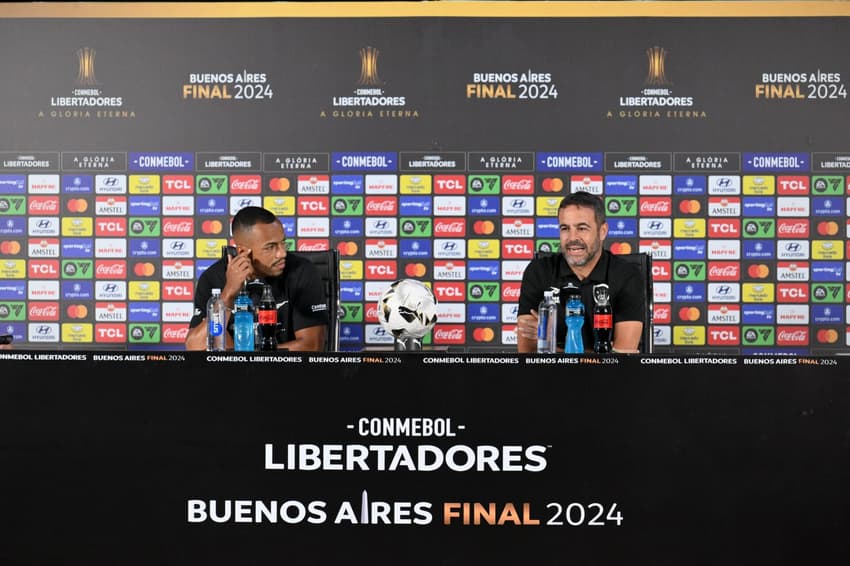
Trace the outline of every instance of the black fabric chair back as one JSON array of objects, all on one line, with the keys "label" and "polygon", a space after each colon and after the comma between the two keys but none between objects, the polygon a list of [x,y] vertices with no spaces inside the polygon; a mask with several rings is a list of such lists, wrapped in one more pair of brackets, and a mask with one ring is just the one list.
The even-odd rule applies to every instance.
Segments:
[{"label": "black fabric chair back", "polygon": [[340,292],[339,265],[339,252],[336,248],[331,250],[290,252],[310,260],[317,268],[321,277],[328,306],[329,322],[325,345],[325,351],[339,351],[339,321],[341,317],[339,296]]},{"label": "black fabric chair back", "polygon": [[652,271],[652,257],[649,253],[640,252],[627,254],[618,254],[619,257],[637,265],[645,283],[644,287],[645,297],[646,311],[644,319],[643,328],[639,349],[640,353],[653,353],[653,345],[654,326],[653,322],[654,314],[654,295]]}]

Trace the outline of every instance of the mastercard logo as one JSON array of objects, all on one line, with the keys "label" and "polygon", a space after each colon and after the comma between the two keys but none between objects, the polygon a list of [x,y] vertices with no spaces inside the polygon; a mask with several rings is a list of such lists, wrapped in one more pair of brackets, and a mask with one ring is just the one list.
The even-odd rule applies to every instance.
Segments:
[{"label": "mastercard logo", "polygon": [[495,332],[492,328],[488,328],[476,328],[472,333],[474,341],[479,342],[488,343],[493,341],[495,337]]},{"label": "mastercard logo", "polygon": [[422,278],[426,273],[426,266],[421,263],[412,263],[405,266],[405,274],[409,277]]},{"label": "mastercard logo", "polygon": [[223,223],[219,220],[207,220],[202,223],[201,228],[202,233],[206,234],[213,235],[221,234],[223,230]]},{"label": "mastercard logo", "polygon": [[149,277],[155,274],[155,267],[153,263],[147,262],[141,262],[134,265],[134,272],[135,276],[145,277]]},{"label": "mastercard logo", "polygon": [[487,220],[478,220],[473,225],[473,230],[475,234],[486,235],[493,234],[495,230],[495,226],[494,222]]},{"label": "mastercard logo", "polygon": [[563,190],[564,184],[563,180],[559,178],[546,178],[542,180],[541,186],[544,192],[559,192]]},{"label": "mastercard logo", "polygon": [[701,208],[701,203],[697,200],[684,200],[680,202],[679,207],[680,212],[687,214],[694,214],[700,212]]},{"label": "mastercard logo", "polygon": [[837,330],[833,329],[819,329],[816,334],[816,338],[819,343],[826,344],[833,344],[837,342],[839,338],[839,334]]},{"label": "mastercard logo", "polygon": [[281,177],[277,178],[272,178],[269,182],[269,187],[271,191],[278,192],[285,192],[289,190],[291,186],[291,183],[289,179],[285,177]]},{"label": "mastercard logo", "polygon": [[358,245],[354,242],[340,242],[336,246],[341,255],[346,256],[352,256],[357,254],[358,250]]},{"label": "mastercard logo", "polygon": [[764,264],[753,264],[748,267],[747,272],[749,277],[757,279],[763,279],[769,276],[770,270],[768,266]]},{"label": "mastercard logo", "polygon": [[69,305],[66,310],[67,316],[71,319],[81,319],[85,318],[88,314],[88,308],[84,305]]},{"label": "mastercard logo", "polygon": [[632,247],[630,243],[624,242],[619,242],[617,243],[611,243],[609,250],[614,254],[628,254],[632,253]]},{"label": "mastercard logo", "polygon": [[819,235],[828,236],[833,236],[838,234],[839,230],[839,226],[837,222],[833,221],[826,221],[818,223],[817,227],[817,231]]},{"label": "mastercard logo", "polygon": [[700,309],[696,307],[682,307],[678,312],[680,320],[685,321],[693,322],[699,320],[700,316]]},{"label": "mastercard logo", "polygon": [[88,202],[84,199],[70,199],[66,205],[68,211],[72,213],[80,213],[84,212],[88,210]]},{"label": "mastercard logo", "polygon": [[7,255],[15,255],[21,252],[21,246],[19,242],[15,241],[4,241],[0,243],[0,254]]}]

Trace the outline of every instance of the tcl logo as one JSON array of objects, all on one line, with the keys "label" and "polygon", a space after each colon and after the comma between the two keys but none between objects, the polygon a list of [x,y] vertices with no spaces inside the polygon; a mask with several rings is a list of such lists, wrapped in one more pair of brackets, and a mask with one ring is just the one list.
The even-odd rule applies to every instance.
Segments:
[{"label": "tcl logo", "polygon": [[115,217],[113,218],[97,218],[95,221],[95,236],[125,236],[127,233],[127,219],[124,217]]},{"label": "tcl logo", "polygon": [[436,194],[455,194],[460,195],[465,193],[466,183],[465,177],[461,175],[439,175],[434,177],[434,189]]},{"label": "tcl logo", "polygon": [[740,219],[725,219],[709,218],[708,225],[708,234],[713,237],[720,238],[736,238],[740,236],[741,232],[741,228]]},{"label": "tcl logo", "polygon": [[162,281],[162,294],[165,299],[180,300],[187,300],[192,298],[194,293],[193,284],[192,282],[172,281]]},{"label": "tcl logo", "polygon": [[534,255],[534,249],[533,242],[528,240],[502,240],[502,254],[505,259],[531,259]]},{"label": "tcl logo", "polygon": [[740,343],[740,337],[739,328],[735,326],[713,327],[709,325],[707,341],[709,345],[736,345]]},{"label": "tcl logo", "polygon": [[800,176],[781,176],[777,178],[777,193],[783,195],[805,195],[809,194],[809,181],[808,177]]},{"label": "tcl logo", "polygon": [[112,343],[121,342],[126,342],[127,335],[126,332],[126,326],[123,324],[97,324],[95,327],[96,342],[108,342]]},{"label": "tcl logo", "polygon": [[367,261],[365,265],[365,271],[367,279],[386,280],[393,280],[397,278],[398,271],[396,262],[392,261]]},{"label": "tcl logo", "polygon": [[167,175],[162,178],[163,194],[181,194],[192,195],[194,188],[194,180],[192,176],[188,175]]},{"label": "tcl logo", "polygon": [[433,291],[438,301],[455,302],[460,302],[464,301],[466,297],[464,284],[461,282],[435,282],[433,286]]},{"label": "tcl logo", "polygon": [[300,214],[310,216],[324,216],[329,215],[330,211],[329,204],[329,198],[327,197],[310,196],[310,197],[298,197],[297,207]]},{"label": "tcl logo", "polygon": [[670,281],[672,277],[671,270],[671,266],[670,262],[664,261],[653,261],[652,268],[652,277],[654,281]]},{"label": "tcl logo", "polygon": [[808,288],[807,284],[801,283],[780,283],[777,287],[778,302],[791,303],[803,303],[808,301]]},{"label": "tcl logo", "polygon": [[58,279],[59,271],[59,260],[38,260],[32,259],[28,265],[28,274],[31,279]]}]

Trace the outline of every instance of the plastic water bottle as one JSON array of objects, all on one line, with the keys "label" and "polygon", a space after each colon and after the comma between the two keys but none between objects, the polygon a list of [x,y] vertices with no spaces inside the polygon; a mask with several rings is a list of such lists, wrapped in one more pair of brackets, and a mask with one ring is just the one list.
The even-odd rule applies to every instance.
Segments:
[{"label": "plastic water bottle", "polygon": [[612,353],[613,320],[612,309],[610,302],[609,286],[605,283],[594,285],[593,292],[594,300],[593,319],[593,331],[594,343],[593,348],[595,353]]},{"label": "plastic water bottle", "polygon": [[247,288],[243,284],[243,288],[237,296],[234,305],[234,349],[237,351],[255,351],[254,305],[247,292]]},{"label": "plastic water bottle", "polygon": [[224,351],[226,348],[225,333],[226,307],[221,297],[221,288],[213,288],[211,296],[207,304],[207,318],[208,332],[207,351]]},{"label": "plastic water bottle", "polygon": [[558,301],[554,291],[551,289],[544,290],[544,297],[539,306],[538,311],[537,344],[537,353],[555,353],[557,350],[556,334]]},{"label": "plastic water bottle", "polygon": [[565,353],[581,354],[584,353],[584,346],[582,334],[582,327],[584,323],[584,305],[579,294],[570,294],[565,307],[567,332],[565,343]]},{"label": "plastic water bottle", "polygon": [[271,351],[276,350],[278,345],[277,338],[277,329],[278,317],[277,308],[273,294],[272,288],[269,284],[265,284],[263,288],[262,296],[257,308],[257,317],[260,339],[260,350],[265,351]]}]

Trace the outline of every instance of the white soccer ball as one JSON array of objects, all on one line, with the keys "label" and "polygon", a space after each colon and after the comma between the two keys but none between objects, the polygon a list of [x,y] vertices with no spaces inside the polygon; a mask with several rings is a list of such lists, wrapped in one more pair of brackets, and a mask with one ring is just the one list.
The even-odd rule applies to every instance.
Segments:
[{"label": "white soccer ball", "polygon": [[401,279],[393,282],[382,294],[378,302],[378,320],[385,330],[396,338],[422,338],[427,332],[431,330],[437,321],[437,300],[430,288],[418,280],[412,279]]}]

